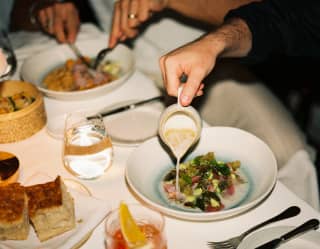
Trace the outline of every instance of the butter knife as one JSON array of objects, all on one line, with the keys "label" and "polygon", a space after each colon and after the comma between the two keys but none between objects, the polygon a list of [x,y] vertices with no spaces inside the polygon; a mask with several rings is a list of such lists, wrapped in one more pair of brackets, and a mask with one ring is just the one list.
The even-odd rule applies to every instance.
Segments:
[{"label": "butter knife", "polygon": [[76,45],[72,43],[68,43],[69,48],[72,50],[77,57],[78,58],[86,65],[90,68],[91,68],[91,65],[90,64],[85,58],[80,51]]},{"label": "butter knife", "polygon": [[88,69],[88,72],[94,79],[96,74],[95,67],[94,69],[90,62],[87,61],[87,60],[82,54],[79,49],[75,44],[69,43],[68,44],[69,48],[71,49],[78,59],[80,59],[82,63],[86,65]]},{"label": "butter knife", "polygon": [[278,247],[283,243],[288,242],[289,240],[294,238],[298,236],[299,235],[301,235],[310,230],[314,230],[318,229],[319,225],[319,220],[315,219],[312,219],[307,221],[301,225],[285,234],[278,238],[272,240],[260,246],[255,248],[256,249],[273,249]]},{"label": "butter knife", "polygon": [[[158,96],[151,98],[140,101],[135,102],[122,106],[111,109],[106,111],[102,111],[98,113],[99,115],[103,117],[114,114],[122,112],[128,110],[133,109],[139,106],[156,101],[163,100],[164,98],[164,96]],[[93,117],[95,116],[90,116],[86,118],[89,119],[95,118]]]}]

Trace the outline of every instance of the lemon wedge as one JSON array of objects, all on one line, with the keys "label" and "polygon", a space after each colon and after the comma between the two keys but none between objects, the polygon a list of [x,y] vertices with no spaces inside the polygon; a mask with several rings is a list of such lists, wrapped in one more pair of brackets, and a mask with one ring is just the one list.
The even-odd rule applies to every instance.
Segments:
[{"label": "lemon wedge", "polygon": [[140,229],[133,218],[129,210],[127,205],[123,202],[120,203],[119,211],[120,225],[121,231],[126,241],[135,248],[139,247],[144,246],[147,242],[146,238],[144,234]]}]

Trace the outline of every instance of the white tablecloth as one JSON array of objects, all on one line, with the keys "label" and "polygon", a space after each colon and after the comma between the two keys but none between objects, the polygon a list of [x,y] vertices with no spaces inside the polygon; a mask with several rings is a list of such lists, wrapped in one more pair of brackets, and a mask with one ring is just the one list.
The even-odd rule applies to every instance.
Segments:
[{"label": "white tablecloth", "polygon": [[[183,248],[187,249],[202,248],[207,248],[206,241],[211,240],[220,240],[239,233],[249,227],[276,214],[291,205],[297,205],[301,207],[302,213],[296,218],[287,220],[277,224],[296,225],[300,224],[309,218],[320,218],[320,213],[314,209],[287,189],[282,183],[277,182],[276,187],[268,198],[262,203],[248,212],[238,216],[224,220],[209,222],[192,222],[166,217],[166,226],[165,230],[168,238],[168,248],[177,249]],[[19,158],[21,165],[21,170],[20,181],[24,181],[37,172],[44,172],[48,175],[53,176],[60,175],[63,177],[73,178],[63,166],[61,157],[62,147],[62,141],[53,138],[49,135],[44,127],[43,129],[28,139],[19,142],[7,144],[0,144],[0,150],[12,152]],[[134,149],[133,147],[115,147],[113,164],[106,174],[97,180],[87,181],[81,181],[93,194],[97,198],[110,202],[111,206],[116,207],[121,199],[127,202],[138,202],[129,190],[124,178],[124,171],[127,158]],[[149,97],[159,94],[159,90],[154,86],[152,81],[137,71],[124,86],[115,91],[106,98],[101,97],[101,100],[95,100],[84,103],[73,102],[73,104],[45,98],[45,103],[48,114],[48,118],[63,110],[89,104],[109,104],[116,99],[119,101],[128,97],[128,94],[133,94],[139,96],[140,98]],[[34,41],[32,46],[22,46],[23,42],[18,39],[13,40],[15,47],[20,47],[17,51],[20,67],[23,60],[29,55],[56,43],[54,41],[39,34],[18,33],[16,37],[24,37],[28,36],[30,41]],[[100,224],[89,239],[81,248],[86,249],[100,249],[104,248],[103,224]],[[83,26],[78,39],[93,38],[96,34],[96,37],[100,37],[100,32],[92,30],[91,26]],[[14,77],[19,78],[19,72]]]},{"label": "white tablecloth", "polygon": [[[166,217],[166,226],[165,230],[168,240],[168,248],[173,249],[192,249],[196,248],[201,249],[207,249],[206,241],[211,240],[221,240],[230,236],[235,235],[257,223],[266,219],[280,212],[291,205],[298,205],[302,211],[300,215],[292,219],[286,220],[273,225],[288,225],[295,226],[300,224],[310,218],[316,218],[320,219],[320,213],[315,210],[306,203],[291,192],[282,183],[277,182],[276,187],[268,198],[258,206],[247,212],[238,216],[224,220],[208,222],[192,222]],[[63,177],[71,178],[72,177],[63,166],[61,158],[62,142],[49,136],[44,128],[40,132],[25,140],[17,143],[7,144],[0,144],[0,150],[10,151],[18,157],[21,163],[22,168],[20,180],[23,181],[31,176],[36,172],[44,172],[52,177],[59,174]],[[134,149],[131,147],[114,147],[114,161],[112,166],[105,175],[96,180],[88,181],[81,181],[92,192],[94,196],[109,202],[112,207],[117,207],[120,200],[124,200],[129,203],[137,201],[130,191],[125,182],[124,173],[127,158]],[[81,248],[84,249],[105,249],[104,244],[103,223],[101,223],[94,232],[90,238]]]}]

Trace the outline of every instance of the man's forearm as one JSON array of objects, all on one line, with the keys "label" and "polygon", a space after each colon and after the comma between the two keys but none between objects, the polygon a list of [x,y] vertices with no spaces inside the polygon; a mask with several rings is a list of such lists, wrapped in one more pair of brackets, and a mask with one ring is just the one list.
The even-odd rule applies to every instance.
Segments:
[{"label": "man's forearm", "polygon": [[210,44],[210,46],[215,56],[224,57],[244,57],[248,54],[251,49],[252,43],[252,35],[250,30],[246,23],[242,19],[237,18],[233,19],[230,19],[216,30],[209,33],[202,38],[202,39],[206,41],[206,44]]},{"label": "man's forearm", "polygon": [[167,7],[176,11],[186,16],[205,22],[215,25],[219,25],[223,23],[224,18],[229,11],[238,7],[252,2],[256,2],[261,0],[168,0]]}]

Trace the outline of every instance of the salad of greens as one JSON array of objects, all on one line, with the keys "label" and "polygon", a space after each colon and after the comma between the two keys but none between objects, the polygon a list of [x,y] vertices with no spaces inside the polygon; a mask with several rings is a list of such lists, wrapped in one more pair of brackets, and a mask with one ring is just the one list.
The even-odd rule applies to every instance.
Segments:
[{"label": "salad of greens", "polygon": [[184,163],[180,163],[179,174],[180,193],[177,193],[175,183],[176,185],[176,169],[172,170],[165,175],[163,181],[163,188],[168,198],[186,207],[194,208],[194,209],[198,208],[205,212],[211,212],[218,211],[224,208],[224,204],[222,202],[222,198],[232,196],[235,192],[235,185],[245,183],[242,177],[238,173],[237,171],[240,167],[240,161],[224,162],[216,160],[215,156],[213,152],[206,153],[208,154],[198,156]]}]

